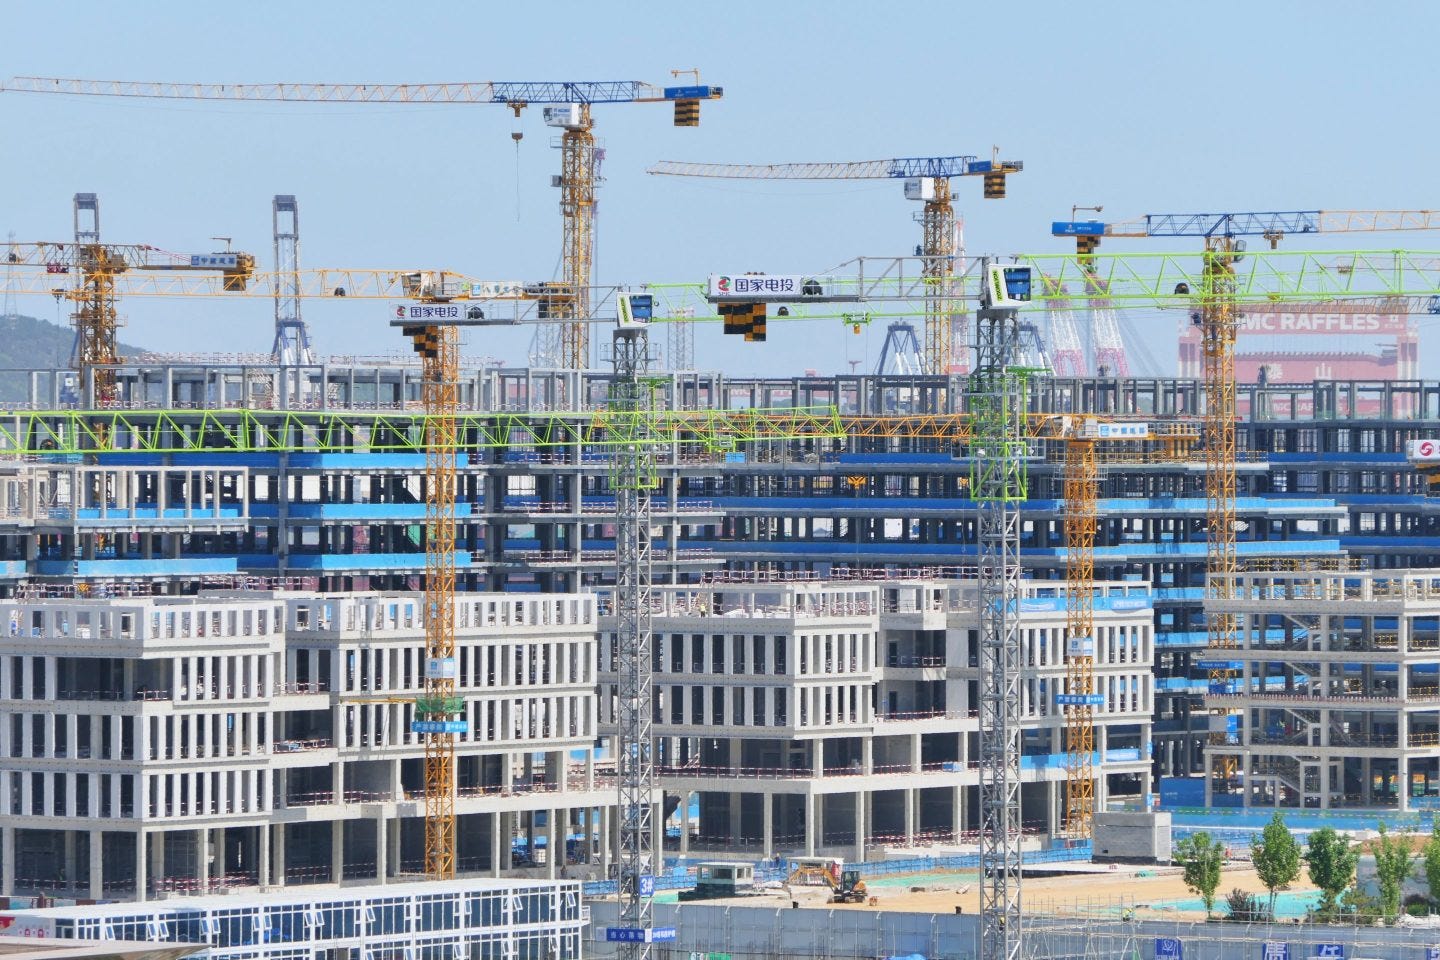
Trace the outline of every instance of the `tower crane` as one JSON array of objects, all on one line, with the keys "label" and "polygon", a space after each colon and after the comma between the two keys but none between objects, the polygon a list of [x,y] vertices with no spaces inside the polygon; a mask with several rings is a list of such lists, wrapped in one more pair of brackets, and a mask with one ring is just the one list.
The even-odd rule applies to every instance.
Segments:
[{"label": "tower crane", "polygon": [[[1067,626],[1065,653],[1067,680],[1065,692],[1056,697],[1056,705],[1065,711],[1067,747],[1066,828],[1073,837],[1088,838],[1092,835],[1095,806],[1095,709],[1106,701],[1095,689],[1094,552],[1097,528],[1100,471],[1097,447],[1100,443],[1148,444],[1158,440],[1162,457],[1172,460],[1185,455],[1196,431],[1184,422],[1121,420],[1087,414],[1046,416],[1045,434],[1063,442],[1063,480]],[[1145,451],[1132,448],[1121,454],[1122,463],[1145,457]]]},{"label": "tower crane", "polygon": [[[101,243],[100,236],[100,205],[95,193],[74,194],[74,241],[70,243],[48,242],[6,244],[6,261],[10,271],[6,282],[23,281],[26,267],[44,268],[52,294],[73,304],[72,320],[76,333],[73,359],[83,387],[98,408],[110,405],[117,400],[114,367],[119,361],[117,338],[116,279],[130,272],[198,272],[213,275],[224,290],[243,291],[256,266],[252,254],[231,251],[186,256],[146,245]],[[69,277],[69,288],[58,288],[52,283],[57,275]]]},{"label": "tower crane", "polygon": [[[234,292],[258,298],[279,290],[293,298],[335,296],[334,277],[349,277],[363,299],[398,295],[419,303],[399,310],[392,324],[410,339],[423,364],[423,415],[319,415],[329,424],[295,431],[297,414],[283,414],[276,420],[245,410],[246,427],[225,433],[235,442],[229,449],[296,449],[297,437],[342,437],[341,446],[399,444],[418,444],[426,456],[425,670],[423,694],[413,700],[412,730],[425,744],[425,873],[439,880],[455,876],[455,757],[457,737],[468,732],[467,704],[458,694],[454,609],[456,594],[455,530],[458,451],[523,443],[546,448],[598,443],[615,451],[612,483],[617,495],[617,609],[623,622],[619,744],[623,929],[637,938],[620,941],[628,956],[643,960],[655,935],[650,908],[653,886],[651,832],[654,783],[649,640],[650,538],[649,501],[655,483],[654,450],[659,443],[701,444],[708,449],[729,449],[742,440],[843,437],[835,411],[706,411],[678,414],[655,411],[645,374],[651,297],[624,293],[618,301],[624,321],[616,332],[616,385],[611,407],[578,428],[563,417],[548,417],[541,428],[519,416],[488,428],[477,421],[495,416],[459,413],[459,327],[487,324],[484,313],[459,304],[490,292],[488,299],[524,299],[525,289],[475,281],[442,271],[285,271],[257,277],[261,282]],[[134,441],[152,446],[164,436],[192,435],[170,411],[66,412],[68,440],[53,434],[38,442],[52,455],[63,444],[97,452],[136,451]],[[191,283],[177,289],[148,291],[159,296],[219,296],[224,288]],[[215,434],[202,429],[199,444],[183,441],[190,451],[204,450]]]},{"label": "tower crane", "polygon": [[[1296,234],[1440,229],[1440,210],[1373,210],[1327,211],[1314,210],[1183,214],[1149,214],[1141,218],[1113,223],[1090,220],[1054,221],[1051,235],[1074,237],[1080,264],[1090,263],[1103,237],[1201,237],[1204,241],[1203,267],[1199,283],[1192,292],[1188,284],[1177,285],[1176,292],[1193,293],[1192,318],[1201,331],[1205,389],[1204,447],[1206,458],[1205,483],[1207,506],[1207,574],[1204,594],[1207,601],[1222,602],[1232,597],[1237,572],[1235,499],[1237,495],[1236,404],[1235,348],[1240,318],[1236,266],[1245,253],[1245,236],[1260,236],[1275,250],[1283,236]],[[1210,610],[1206,612],[1208,648],[1221,652],[1238,646],[1238,622],[1233,614]],[[1210,690],[1224,692],[1235,673],[1226,665],[1209,668]],[[1228,738],[1228,711],[1215,712],[1210,741],[1224,743]],[[1093,276],[1086,283],[1091,295],[1108,295],[1108,284]],[[1217,769],[1227,781],[1236,773],[1229,757]]]},{"label": "tower crane", "polygon": [[590,363],[589,320],[592,306],[589,301],[594,255],[595,190],[600,180],[592,110],[593,105],[620,103],[673,103],[675,126],[698,127],[701,101],[722,98],[723,87],[700,83],[697,71],[676,71],[695,73],[693,85],[658,86],[638,81],[478,82],[401,84],[270,83],[240,84],[141,82],[13,76],[0,87],[0,92],[215,101],[258,101],[397,104],[497,104],[510,108],[517,118],[527,106],[542,105],[545,124],[560,131],[561,173],[551,181],[561,192],[563,279],[549,290],[544,304],[548,318],[561,321],[561,366],[566,369],[585,369]]},{"label": "tower crane", "polygon": [[779,180],[903,179],[905,198],[924,202],[923,210],[915,216],[921,223],[923,239],[917,252],[922,258],[927,287],[923,354],[926,373],[944,375],[952,372],[954,292],[950,280],[957,252],[956,221],[951,199],[951,178],[969,176],[983,176],[983,196],[988,199],[1005,197],[1007,176],[1023,169],[1022,161],[982,160],[974,156],[941,156],[850,162],[788,163],[758,165],[661,161],[649,169],[650,174],[710,178]]},{"label": "tower crane", "polygon": [[[1193,306],[1216,271],[1215,256],[1174,255],[1112,256],[1092,253],[1081,255],[1023,255],[1010,265],[987,260],[970,275],[954,278],[962,298],[987,297],[975,328],[977,362],[971,385],[969,448],[972,462],[971,488],[980,513],[982,656],[982,850],[986,881],[982,929],[985,960],[1012,960],[1019,946],[1019,774],[1018,699],[1019,507],[1026,494],[1025,372],[1014,364],[1020,333],[1019,312],[1066,298],[1065,283],[1089,282],[1102,285],[1117,306]],[[319,441],[321,448],[415,449],[415,428],[429,423],[428,415],[349,412],[228,411],[243,424],[240,429],[203,429],[215,411],[112,410],[92,411],[12,411],[0,420],[0,450],[15,454],[217,452],[243,449],[290,450]],[[549,447],[588,443],[609,447],[665,442],[697,442],[711,450],[752,439],[843,436],[838,416],[801,411],[614,411],[580,415],[457,414],[454,443],[467,449],[523,443]],[[1223,292],[1232,312],[1243,304],[1374,298],[1409,298],[1421,308],[1440,292],[1440,268],[1431,255],[1403,251],[1314,254],[1276,251],[1229,259]],[[911,417],[885,428],[921,434],[954,428],[953,417]],[[370,295],[384,282],[423,295],[427,285],[354,271]],[[181,287],[220,295],[217,284],[196,280]],[[253,284],[238,296],[269,296]],[[443,295],[447,274],[431,277]],[[302,274],[301,290],[317,291],[312,281]],[[322,285],[314,295],[332,295]]]}]

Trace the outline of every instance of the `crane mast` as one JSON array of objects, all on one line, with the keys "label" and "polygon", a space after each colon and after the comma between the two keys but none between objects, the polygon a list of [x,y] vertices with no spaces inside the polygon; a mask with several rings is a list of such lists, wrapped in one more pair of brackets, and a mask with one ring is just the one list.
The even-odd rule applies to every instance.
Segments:
[{"label": "crane mast", "polygon": [[936,178],[934,182],[934,196],[925,202],[921,215],[923,230],[923,270],[927,286],[925,302],[924,348],[925,374],[948,375],[953,362],[952,352],[954,341],[951,318],[954,306],[951,285],[947,278],[951,275],[955,248],[955,218],[951,197],[950,181],[946,178]]},{"label": "crane mast", "polygon": [[426,652],[425,696],[416,705],[417,728],[424,738],[425,822],[425,873],[436,880],[455,877],[455,738],[462,721],[452,720],[462,706],[455,694],[456,666],[454,623],[455,579],[455,525],[458,387],[458,330],[455,326],[427,325],[403,328],[422,357],[425,422],[426,492],[425,638]]},{"label": "crane mast", "polygon": [[975,321],[975,365],[970,377],[969,399],[972,422],[970,485],[977,512],[980,672],[980,768],[981,950],[982,960],[1013,960],[1019,953],[1021,929],[1021,819],[1020,770],[1021,744],[1020,701],[1021,648],[1018,617],[1021,597],[1020,508],[1028,493],[1027,446],[1025,435],[1026,372],[1015,365],[1020,342],[1018,301],[996,296],[990,277],[1003,284],[1007,268],[987,263],[982,267],[982,304]]},{"label": "crane mast", "polygon": [[95,406],[101,408],[112,405],[117,399],[115,365],[119,360],[117,341],[118,318],[114,285],[115,274],[125,268],[100,241],[100,217],[98,196],[93,193],[75,193],[73,200],[74,231],[77,276],[72,298],[76,304],[71,318],[76,331],[72,361],[80,375],[82,393],[89,391]]},{"label": "crane mast", "polygon": [[619,871],[620,929],[627,932],[619,947],[623,960],[649,960],[653,935],[653,812],[654,788],[651,598],[652,584],[651,493],[658,481],[654,463],[653,406],[651,386],[643,376],[649,365],[648,331],[644,325],[621,326],[613,334],[614,383],[610,408],[627,426],[625,441],[614,448],[611,477],[616,499],[616,581],[614,605],[617,624],[617,772],[620,830]]},{"label": "crane mast", "polygon": [[597,180],[596,149],[589,103],[578,104],[578,123],[567,126],[561,138],[562,170],[560,182],[563,229],[563,268],[566,293],[560,302],[561,336],[561,364],[564,369],[581,370],[590,366],[589,322],[590,308],[590,284],[593,264],[595,195]]},{"label": "crane mast", "polygon": [[[1207,572],[1204,595],[1207,602],[1222,602],[1233,597],[1237,564],[1235,509],[1237,483],[1235,350],[1239,316],[1236,294],[1235,263],[1239,254],[1236,238],[1226,235],[1206,237],[1199,308],[1205,388],[1204,444],[1207,533]],[[1238,645],[1236,616],[1211,608],[1206,611],[1207,639],[1211,650],[1228,651]],[[1225,660],[1209,669],[1208,683],[1211,692],[1226,693],[1234,674]],[[1214,711],[1209,741],[1224,743],[1228,736],[1228,710]],[[1226,755],[1219,769],[1227,781],[1235,774],[1235,758]]]},{"label": "crane mast", "polygon": [[1095,443],[1083,427],[1066,438],[1064,476],[1067,627],[1065,716],[1068,763],[1066,786],[1066,828],[1072,836],[1087,837],[1091,836],[1095,804],[1094,735],[1095,682],[1094,665],[1094,550],[1097,526],[1098,467]]}]

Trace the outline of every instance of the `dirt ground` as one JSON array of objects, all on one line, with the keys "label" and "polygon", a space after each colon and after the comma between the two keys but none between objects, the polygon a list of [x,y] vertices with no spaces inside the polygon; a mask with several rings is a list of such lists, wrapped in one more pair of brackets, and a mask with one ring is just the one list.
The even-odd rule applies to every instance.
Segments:
[{"label": "dirt ground", "polygon": [[[1087,911],[1132,904],[1141,908],[1151,904],[1195,898],[1184,885],[1179,868],[1151,867],[1139,871],[1130,868],[1112,871],[1079,872],[1063,876],[1024,878],[1023,904],[1027,912],[1067,912],[1079,909]],[[979,910],[980,877],[976,872],[919,874],[882,878],[869,884],[869,893],[878,899],[874,909],[898,911],[952,913],[958,905],[968,914]],[[1217,907],[1223,909],[1223,896],[1236,887],[1261,895],[1264,889],[1249,866],[1236,863],[1225,867],[1217,897]],[[831,909],[826,892],[817,887],[795,887],[793,898],[804,908]],[[793,899],[783,891],[767,891],[758,896],[707,902],[783,906]],[[1314,889],[1303,877],[1291,890]],[[1163,912],[1168,916],[1185,917],[1188,913],[1171,909]]]}]

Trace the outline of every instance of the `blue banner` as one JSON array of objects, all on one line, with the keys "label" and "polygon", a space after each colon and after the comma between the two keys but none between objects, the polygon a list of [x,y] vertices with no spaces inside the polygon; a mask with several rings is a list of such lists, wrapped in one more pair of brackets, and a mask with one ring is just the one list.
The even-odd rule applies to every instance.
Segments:
[{"label": "blue banner", "polygon": [[1181,940],[1177,938],[1162,938],[1155,939],[1155,949],[1154,954],[1155,960],[1183,960],[1183,946]]}]

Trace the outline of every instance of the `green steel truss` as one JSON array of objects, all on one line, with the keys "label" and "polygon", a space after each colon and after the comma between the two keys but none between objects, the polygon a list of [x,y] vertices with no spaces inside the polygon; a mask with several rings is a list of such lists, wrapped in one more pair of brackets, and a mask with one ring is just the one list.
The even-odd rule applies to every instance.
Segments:
[{"label": "green steel truss", "polygon": [[[425,414],[419,413],[199,409],[191,410],[94,410],[12,411],[0,413],[0,455],[21,456],[108,453],[166,454],[189,453],[425,453]],[[833,406],[729,411],[533,413],[474,412],[457,414],[457,450],[542,450],[628,445],[638,441],[695,445],[712,452],[731,450],[742,443],[798,439],[842,439],[846,434],[837,410]]]},{"label": "green steel truss", "polygon": [[[1408,297],[1423,309],[1423,299],[1440,295],[1440,252],[1403,250],[1325,251],[1250,250],[1235,264],[1234,300],[1241,304]],[[1189,307],[1205,288],[1204,253],[1198,250],[1184,253],[1157,253],[1018,255],[1013,260],[1033,266],[1043,277],[1027,310],[1044,309],[1048,302],[1088,295],[1108,297],[1116,308]],[[921,258],[896,258],[859,258],[841,265],[822,278],[829,294],[853,297],[854,303],[789,303],[783,316],[777,308],[770,310],[770,322],[834,319],[850,324],[867,323],[874,319],[924,315],[925,292],[937,282],[945,283],[958,301],[979,299],[981,258],[973,258],[963,272],[942,278],[926,278]],[[705,283],[645,283],[644,288],[656,296],[656,319],[719,323],[722,318],[705,297]]]}]

